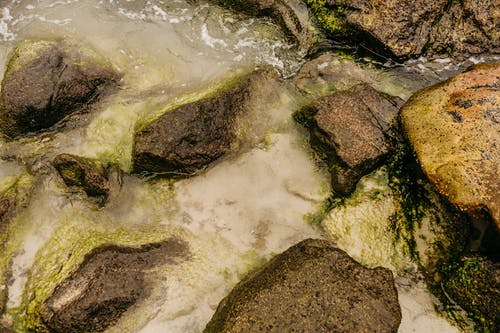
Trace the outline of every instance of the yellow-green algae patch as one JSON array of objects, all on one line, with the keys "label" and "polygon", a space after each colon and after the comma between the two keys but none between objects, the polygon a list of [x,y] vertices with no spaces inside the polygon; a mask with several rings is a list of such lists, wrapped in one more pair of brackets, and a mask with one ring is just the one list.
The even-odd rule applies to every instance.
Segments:
[{"label": "yellow-green algae patch", "polygon": [[[182,105],[190,103],[219,94],[228,87],[244,79],[252,70],[244,69],[232,73],[201,89],[185,92],[175,97],[156,93],[154,97],[146,97],[144,100],[119,96],[110,101],[110,105],[92,121],[86,129],[83,143],[75,149],[73,153],[98,160],[103,163],[116,165],[126,172],[130,171],[132,166],[132,152],[135,133],[164,114],[177,108]],[[147,95],[148,91],[143,93]]]},{"label": "yellow-green algae patch", "polygon": [[46,328],[40,323],[40,308],[45,300],[50,296],[56,286],[67,276],[77,268],[87,253],[103,244],[113,244],[127,246],[137,246],[148,243],[158,242],[171,237],[183,237],[179,232],[160,226],[150,226],[146,228],[124,228],[108,226],[101,221],[97,222],[91,221],[80,216],[65,216],[65,222],[53,232],[53,237],[37,252],[25,289],[21,306],[16,309],[10,309],[14,319],[14,331],[19,332],[35,331],[40,332],[46,332]]}]

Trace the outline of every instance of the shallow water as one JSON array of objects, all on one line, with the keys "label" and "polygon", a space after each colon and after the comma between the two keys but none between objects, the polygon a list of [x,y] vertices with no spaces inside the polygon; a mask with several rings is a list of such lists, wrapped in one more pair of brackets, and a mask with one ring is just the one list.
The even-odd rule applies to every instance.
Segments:
[{"label": "shallow water", "polygon": [[[65,38],[84,42],[109,59],[123,74],[120,91],[102,101],[81,126],[63,132],[1,144],[0,155],[9,161],[0,163],[2,185],[29,172],[37,175],[30,182],[32,191],[30,203],[12,222],[0,267],[0,273],[8,269],[7,258],[12,258],[12,278],[8,284],[7,312],[2,322],[15,324],[16,331],[24,332],[25,307],[30,312],[69,271],[73,270],[86,252],[99,245],[112,242],[133,245],[160,240],[175,235],[189,241],[193,258],[183,263],[153,270],[147,275],[152,287],[151,296],[129,310],[109,332],[201,332],[213,313],[218,303],[249,270],[301,240],[310,237],[325,237],[318,228],[309,224],[305,217],[319,210],[330,192],[329,177],[312,158],[305,134],[291,119],[291,114],[307,100],[286,83],[273,85],[265,100],[256,103],[241,129],[239,149],[198,176],[175,182],[162,179],[148,180],[117,173],[109,203],[100,210],[81,193],[70,193],[48,164],[60,152],[72,153],[115,164],[125,172],[130,170],[133,135],[135,128],[147,123],[173,106],[194,99],[216,82],[235,72],[264,65],[272,66],[285,78],[294,74],[301,66],[301,56],[274,24],[267,20],[243,18],[217,7],[203,4],[196,6],[181,0],[163,1],[74,1],[0,1],[0,73],[4,72],[7,56],[17,41],[27,38]],[[416,275],[397,280],[403,316],[400,332],[457,331],[434,311],[434,300],[422,285]],[[457,69],[435,69],[422,59],[403,68],[387,68],[384,76],[395,76],[401,71],[421,70],[423,84],[443,79]],[[365,248],[363,243],[377,244],[378,240],[365,237],[354,242],[347,237],[337,242],[354,256]],[[391,269],[407,269],[408,263],[404,258]],[[413,86],[400,97],[406,98],[418,87]],[[381,258],[390,254],[387,249],[379,248]]]}]

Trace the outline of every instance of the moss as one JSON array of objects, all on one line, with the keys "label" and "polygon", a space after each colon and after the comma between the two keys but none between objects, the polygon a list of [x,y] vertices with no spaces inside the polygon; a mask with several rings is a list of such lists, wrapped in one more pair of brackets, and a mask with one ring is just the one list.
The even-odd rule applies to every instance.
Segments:
[{"label": "moss", "polygon": [[343,18],[343,13],[346,7],[342,5],[328,5],[326,0],[306,0],[306,3],[316,18],[320,26],[329,34],[336,37],[342,37],[346,35],[349,30],[349,26],[344,17]]},{"label": "moss", "polygon": [[[500,321],[498,310],[500,303],[500,292],[498,285],[495,281],[495,275],[498,270],[495,266],[484,257],[476,256],[467,256],[442,266],[439,271],[434,284],[431,284],[430,290],[442,301],[446,315],[456,323],[460,328],[465,329],[470,326],[470,321],[472,321],[474,326],[474,330],[478,332],[498,332],[500,328]],[[462,309],[467,311],[466,316],[462,316]],[[456,306],[460,306],[459,310]]]},{"label": "moss", "polygon": [[86,254],[96,247],[106,244],[113,244],[127,246],[137,246],[141,244],[159,242],[173,235],[163,227],[150,227],[145,230],[125,228],[112,229],[101,224],[85,220],[79,220],[71,216],[67,216],[68,221],[54,232],[54,237],[49,240],[37,254],[28,279],[20,308],[12,309],[14,320],[14,331],[19,332],[48,332],[40,320],[40,309],[44,302],[52,293],[55,287],[67,276],[78,267]]}]

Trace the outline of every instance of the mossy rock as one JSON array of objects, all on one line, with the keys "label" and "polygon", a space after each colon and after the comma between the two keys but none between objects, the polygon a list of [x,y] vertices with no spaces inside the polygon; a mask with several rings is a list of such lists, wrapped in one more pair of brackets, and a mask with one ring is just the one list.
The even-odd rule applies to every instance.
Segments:
[{"label": "mossy rock", "polygon": [[369,269],[359,264],[342,251],[333,247],[328,241],[308,239],[295,245],[272,259],[267,264],[246,276],[219,305],[217,310],[205,329],[204,333],[242,332],[397,332],[401,319],[401,313],[392,274],[389,270],[381,268]]},{"label": "mossy rock", "polygon": [[479,255],[470,255],[462,257],[457,263],[445,267],[443,274],[449,274],[442,283],[449,297],[469,313],[471,318],[475,321],[478,331],[487,332],[498,332],[500,328],[500,263],[493,262],[486,258]]},{"label": "mossy rock", "polygon": [[3,80],[0,95],[0,129],[9,139],[49,129],[66,117],[74,113],[85,109],[118,83],[120,76],[109,62],[89,48],[71,42],[59,40],[46,40],[36,41],[26,40],[18,44],[11,54]]}]

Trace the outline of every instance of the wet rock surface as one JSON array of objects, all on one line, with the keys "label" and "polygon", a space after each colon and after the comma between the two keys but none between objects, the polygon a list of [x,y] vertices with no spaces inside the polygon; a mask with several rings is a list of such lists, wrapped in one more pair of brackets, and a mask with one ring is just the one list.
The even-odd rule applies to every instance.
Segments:
[{"label": "wet rock surface", "polygon": [[344,195],[351,193],[361,177],[371,172],[381,163],[391,150],[389,136],[389,131],[395,123],[401,101],[400,99],[387,97],[365,84],[359,84],[348,90],[336,93],[319,99],[307,107],[295,114],[295,119],[307,126],[311,133],[311,144],[325,154],[330,166],[332,177],[332,183],[334,190]]},{"label": "wet rock surface", "polygon": [[362,266],[349,257],[346,253],[331,246],[327,241],[308,239],[293,246],[283,253],[277,256],[260,269],[251,273],[241,281],[221,303],[204,332],[300,332],[397,332],[401,317],[396,291],[391,271],[381,268],[369,269]]},{"label": "wet rock surface", "polygon": [[8,63],[7,70],[3,79],[0,97],[0,128],[4,134],[11,138],[48,129],[71,114],[85,109],[107,90],[117,84],[119,77],[110,64],[93,51],[62,41],[24,41],[15,48]]},{"label": "wet rock surface", "polygon": [[478,255],[469,255],[460,259],[458,263],[452,266],[452,272],[443,284],[446,291],[451,299],[475,317],[476,320],[481,323],[483,331],[499,332],[500,328],[500,314],[498,310],[500,307],[500,262],[493,262],[486,258]]},{"label": "wet rock surface", "polygon": [[78,269],[57,286],[52,295],[44,304],[41,311],[42,320],[45,326],[52,332],[64,333],[101,332],[117,321],[122,314],[148,293],[146,279],[147,270],[161,265],[172,264],[185,260],[189,257],[189,249],[187,244],[181,240],[173,238],[159,243],[147,244],[137,248],[116,246],[112,245],[99,247],[87,255]]},{"label": "wet rock surface", "polygon": [[300,6],[300,2],[294,0],[290,1],[278,0],[210,0],[214,3],[255,17],[266,16],[271,17],[274,21],[282,27],[288,35],[297,41],[301,49],[307,51],[311,49],[316,41],[317,37],[317,33],[310,23],[306,10]]},{"label": "wet rock surface", "polygon": [[232,150],[232,146],[236,138],[235,129],[237,117],[246,111],[254,89],[268,77],[269,73],[264,70],[258,70],[229,84],[229,86],[211,96],[193,103],[187,104],[166,113],[157,120],[144,128],[136,135],[133,154],[133,169],[135,173],[158,173],[180,177],[189,176],[205,167]]},{"label": "wet rock surface", "polygon": [[452,203],[476,217],[481,217],[483,211],[487,211],[499,228],[500,226],[500,211],[499,207],[500,197],[498,172],[500,157],[498,147],[500,145],[499,126],[500,98],[499,90],[500,80],[500,66],[498,63],[479,65],[443,83],[426,89],[414,95],[401,110],[402,123],[424,172],[441,193]]},{"label": "wet rock surface", "polygon": [[367,47],[377,50],[385,50],[397,57],[404,57],[424,55],[446,54],[459,58],[464,58],[471,55],[490,52],[497,53],[500,47],[500,37],[498,31],[498,5],[495,0],[477,1],[471,0],[457,1],[439,0],[399,1],[387,0],[375,2],[367,0],[346,1],[342,0],[330,0],[323,2],[312,0],[308,0],[320,23],[334,37],[355,38]]},{"label": "wet rock surface", "polygon": [[94,163],[81,157],[69,154],[60,154],[51,162],[67,186],[73,186],[81,188],[88,196],[96,199],[98,203],[103,204],[107,201],[111,187],[106,170],[100,165]]}]

